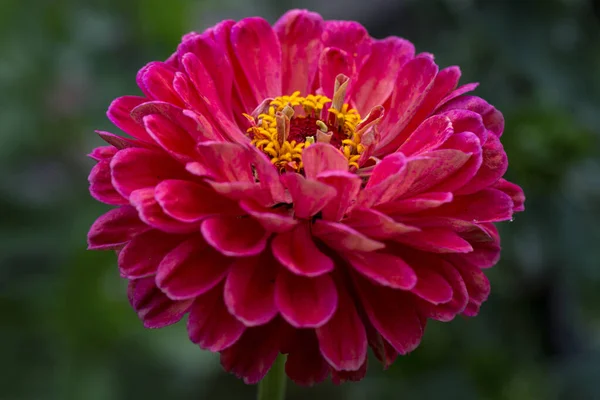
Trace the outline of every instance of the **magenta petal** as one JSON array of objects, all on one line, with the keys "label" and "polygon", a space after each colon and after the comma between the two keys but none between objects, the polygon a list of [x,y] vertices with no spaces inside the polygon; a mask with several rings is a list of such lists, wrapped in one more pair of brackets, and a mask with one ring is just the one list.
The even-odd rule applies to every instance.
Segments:
[{"label": "magenta petal", "polygon": [[504,179],[499,179],[492,187],[501,191],[505,193],[510,196],[513,202],[513,212],[519,212],[524,211],[525,196],[522,189],[517,185],[513,183],[509,182]]},{"label": "magenta petal", "polygon": [[349,251],[362,251],[366,252],[378,250],[386,246],[382,243],[374,240],[351,228],[344,224],[321,220],[317,220],[313,225],[312,230],[313,235],[321,240],[330,247],[342,252]]},{"label": "magenta petal", "polygon": [[286,232],[293,229],[299,221],[290,216],[290,212],[284,208],[265,208],[258,205],[255,202],[251,201],[244,201],[240,203],[240,207],[260,223],[267,231],[274,232]]},{"label": "magenta petal", "polygon": [[219,195],[209,188],[205,186],[192,182],[183,180],[166,180],[157,185],[155,191],[156,199],[167,215],[180,221],[185,222],[196,222],[210,216],[229,214],[240,215],[241,211],[236,203]]},{"label": "magenta petal", "polygon": [[344,221],[345,224],[358,231],[374,239],[389,239],[405,233],[418,231],[421,229],[398,222],[394,220],[387,215],[373,209],[361,208],[355,208],[352,212]]},{"label": "magenta petal", "polygon": [[130,279],[135,279],[150,276],[156,274],[159,265],[165,256],[185,239],[185,236],[169,234],[153,229],[140,234],[134,237],[119,253],[118,262],[121,276]]},{"label": "magenta petal", "polygon": [[485,189],[473,194],[461,196],[455,196],[453,201],[430,211],[425,212],[427,216],[435,216],[453,218],[475,223],[488,222],[495,222],[508,220],[512,217],[513,211],[513,203],[511,198],[505,193],[496,189]]},{"label": "magenta petal", "polygon": [[163,180],[168,179],[186,178],[188,175],[182,166],[164,153],[153,150],[138,148],[129,148],[120,151],[114,156],[111,162],[112,182],[116,190],[125,198],[129,198],[130,194],[135,190],[149,187],[153,187]]},{"label": "magenta petal", "polygon": [[373,284],[362,278],[356,278],[355,281],[363,307],[370,321],[378,332],[402,355],[409,353],[418,346],[424,332],[424,327],[418,312],[409,295],[404,292]]},{"label": "magenta petal", "polygon": [[272,241],[272,248],[273,254],[278,261],[292,272],[299,275],[310,277],[314,277],[332,271],[334,267],[334,263],[332,259],[328,257],[319,250],[313,241],[309,227],[307,223],[300,223],[293,230],[283,233],[278,234]]},{"label": "magenta petal", "polygon": [[408,156],[421,154],[436,149],[450,137],[454,132],[452,124],[448,117],[441,115],[436,115],[427,119],[419,125],[416,129],[397,150]]},{"label": "magenta petal", "polygon": [[461,275],[466,286],[470,301],[472,301],[479,305],[487,300],[491,289],[489,280],[488,279],[480,268],[467,263],[458,263],[454,265]]},{"label": "magenta petal", "polygon": [[[343,74],[351,79],[356,75],[356,66],[352,56],[345,51],[338,48],[327,47],[322,52],[319,61],[319,70],[320,86],[324,95],[332,99],[337,75]],[[351,81],[349,85],[353,82]]]},{"label": "magenta petal", "polygon": [[415,266],[415,270],[417,273],[417,285],[410,291],[424,300],[434,304],[448,303],[453,297],[453,290],[451,285],[447,282],[443,276],[431,269],[425,266]]},{"label": "magenta petal", "polygon": [[370,207],[377,204],[385,203],[392,200],[399,195],[406,191],[411,182],[406,178],[407,159],[402,153],[396,153],[386,157],[376,165],[365,188],[361,193],[358,202],[362,207]]},{"label": "magenta petal", "polygon": [[436,208],[453,200],[453,194],[450,192],[429,192],[405,199],[395,201],[377,206],[377,210],[392,215],[396,215],[409,214]]},{"label": "magenta petal", "polygon": [[340,171],[332,171],[319,174],[317,180],[335,189],[338,195],[336,201],[332,201],[323,208],[322,215],[325,220],[338,221],[342,219],[355,203],[361,187],[362,181],[356,174]]},{"label": "magenta petal", "polygon": [[366,375],[367,369],[368,359],[365,360],[358,370],[354,371],[338,371],[334,369],[331,370],[331,380],[334,385],[339,385],[343,383],[350,382],[357,382],[362,380]]},{"label": "magenta petal", "polygon": [[335,370],[352,371],[358,370],[365,360],[367,355],[367,338],[365,328],[358,314],[353,301],[348,293],[340,285],[338,288],[338,306],[336,311],[332,318],[324,325],[316,329],[316,333],[322,355]]},{"label": "magenta petal", "polygon": [[476,96],[461,96],[450,101],[438,110],[438,112],[443,112],[455,109],[466,109],[477,113],[481,115],[486,128],[499,137],[502,135],[504,127],[504,117],[497,109],[482,99]]},{"label": "magenta petal", "polygon": [[348,171],[348,161],[341,151],[329,144],[321,143],[316,143],[303,150],[302,157],[306,179],[315,179],[320,173],[330,171]]},{"label": "magenta petal", "polygon": [[118,150],[117,148],[112,145],[108,146],[104,146],[96,147],[88,156],[96,161],[109,160],[115,155]]},{"label": "magenta petal", "polygon": [[210,177],[220,182],[254,182],[251,165],[251,158],[252,154],[240,144],[223,142],[208,141],[199,144],[197,149],[202,167],[208,172]]},{"label": "magenta petal", "polygon": [[225,370],[232,373],[239,378],[242,378],[246,384],[256,384],[263,378],[271,367],[279,352],[281,340],[280,328],[281,320],[275,320],[268,324],[253,328],[246,329],[241,338],[232,346],[226,349],[221,352],[221,364]]},{"label": "magenta petal", "polygon": [[424,229],[418,232],[413,232],[402,235],[395,238],[396,241],[407,244],[417,249],[437,253],[467,253],[473,251],[471,244],[456,233],[448,229],[437,229]]},{"label": "magenta petal", "polygon": [[366,316],[363,319],[367,334],[368,343],[377,359],[382,363],[384,370],[387,370],[392,364],[398,356],[398,352],[390,345],[388,341],[383,338],[370,322]]},{"label": "magenta petal", "polygon": [[371,51],[371,46],[372,40],[366,29],[359,23],[352,21],[337,21],[329,20],[325,22],[325,29],[323,33],[322,39],[325,47],[338,48],[350,54],[355,60],[357,69],[361,67],[369,56]]},{"label": "magenta petal", "polygon": [[221,351],[233,345],[242,335],[245,329],[244,325],[228,312],[223,302],[222,291],[222,286],[220,285],[207,292],[196,297],[190,309],[187,326],[188,333],[191,341],[200,346],[200,348],[214,352]]},{"label": "magenta petal", "polygon": [[197,231],[198,225],[179,221],[174,219],[166,214],[156,200],[154,188],[137,189],[131,193],[130,198],[131,203],[138,211],[140,219],[150,226],[165,232],[174,233],[189,233]]},{"label": "magenta petal", "polygon": [[110,121],[123,131],[138,139],[152,143],[153,141],[146,131],[144,127],[133,119],[131,115],[132,110],[145,102],[150,101],[147,98],[135,96],[123,96],[114,100],[109,107],[107,114]]},{"label": "magenta petal", "polygon": [[489,135],[487,140],[483,146],[482,151],[482,164],[472,180],[455,193],[458,194],[467,194],[474,193],[493,184],[503,176],[508,167],[508,159],[500,140],[496,135]]},{"label": "magenta petal", "polygon": [[310,278],[298,276],[289,272],[285,269],[280,269],[276,280],[275,289],[275,302],[283,318],[293,326],[297,328],[312,328],[319,327],[327,323],[333,315],[336,309],[338,301],[337,293],[334,282],[329,275],[322,275]]},{"label": "magenta petal", "polygon": [[139,71],[137,79],[141,90],[151,99],[158,100],[174,104],[178,106],[183,106],[183,104],[173,87],[173,83],[176,70],[172,67],[162,62],[151,62]]},{"label": "magenta petal", "polygon": [[320,15],[304,10],[291,10],[285,14],[275,23],[274,28],[281,44],[282,56],[282,67],[283,87],[282,93],[292,93],[299,90],[303,95],[310,92],[312,83],[318,67],[318,59],[323,46],[321,39],[324,23]]},{"label": "magenta petal", "polygon": [[414,288],[417,282],[417,276],[414,270],[403,260],[399,257],[391,254],[373,252],[353,253],[349,253],[346,257],[354,269],[365,276],[381,285],[390,287],[395,289],[408,290]]},{"label": "magenta petal", "polygon": [[305,329],[299,330],[294,328],[293,335],[290,340],[293,344],[286,359],[285,371],[289,378],[295,383],[299,385],[308,386],[324,381],[329,374],[330,366],[324,359],[319,348],[319,344],[313,330]]},{"label": "magenta petal", "polygon": [[294,210],[296,218],[308,219],[315,215],[325,207],[336,195],[336,190],[329,186],[316,180],[306,179],[301,175],[296,173],[287,173],[281,176],[281,180],[288,189],[292,197],[293,201]]},{"label": "magenta petal", "polygon": [[433,84],[438,68],[432,58],[428,57],[419,56],[406,63],[399,73],[395,89],[392,94],[390,102],[389,108],[386,107],[387,115],[380,125],[382,136],[376,155],[384,155],[397,149],[406,138],[399,135],[410,121],[418,109]]},{"label": "magenta petal", "polygon": [[208,243],[224,255],[240,257],[256,255],[263,251],[266,246],[270,233],[264,230],[261,224],[253,218],[247,217],[212,217],[203,221],[201,227],[202,234]]},{"label": "magenta petal", "polygon": [[127,200],[117,192],[112,184],[111,178],[110,159],[102,159],[92,169],[88,179],[90,186],[90,194],[97,200],[107,204],[116,205],[121,205],[128,204]]},{"label": "magenta petal", "polygon": [[265,98],[280,96],[282,92],[281,61],[281,49],[278,39],[269,23],[262,18],[246,18],[235,24],[231,30],[231,44],[248,81],[251,82],[257,104]]},{"label": "magenta petal", "polygon": [[203,294],[222,281],[226,274],[231,261],[208,246],[200,236],[196,236],[187,240],[168,253],[159,265],[156,277],[156,281],[159,288],[164,291],[166,295],[173,299],[187,299]]},{"label": "magenta petal", "polygon": [[188,312],[193,300],[177,301],[171,300],[162,292],[157,287],[152,277],[129,281],[128,289],[128,296],[131,304],[146,328],[162,328],[173,324],[179,321]]},{"label": "magenta petal", "polygon": [[274,299],[275,281],[278,269],[272,257],[258,256],[257,257],[239,258],[232,263],[224,288],[224,301],[229,311],[246,326],[254,326],[266,324],[274,318],[278,312]]},{"label": "magenta petal", "polygon": [[135,208],[130,206],[122,206],[111,210],[98,218],[91,227],[88,234],[88,249],[93,250],[108,250],[117,249],[121,247],[135,236],[149,229],[147,225],[141,221]]},{"label": "magenta petal", "polygon": [[146,129],[150,136],[166,151],[176,156],[183,157],[184,159],[194,157],[195,155],[195,140],[182,127],[177,125],[165,116],[158,114],[153,114],[143,117],[143,122]]},{"label": "magenta petal", "polygon": [[384,104],[393,91],[397,76],[402,66],[409,60],[414,57],[414,45],[408,41],[397,37],[389,37],[385,39],[373,41],[371,48],[371,53],[365,64],[361,69],[356,83],[352,95],[356,109],[363,115],[375,106]]}]

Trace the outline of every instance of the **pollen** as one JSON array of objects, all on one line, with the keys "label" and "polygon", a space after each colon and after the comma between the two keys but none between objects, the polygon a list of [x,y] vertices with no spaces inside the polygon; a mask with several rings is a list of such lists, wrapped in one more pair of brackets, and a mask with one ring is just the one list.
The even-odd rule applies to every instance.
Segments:
[{"label": "pollen", "polygon": [[336,86],[333,100],[322,95],[309,94],[303,97],[298,90],[290,95],[277,97],[262,103],[251,115],[245,114],[251,125],[247,132],[252,144],[268,156],[273,164],[283,171],[301,172],[303,170],[302,151],[313,143],[320,142],[328,143],[339,149],[348,160],[350,169],[356,169],[360,167],[358,162],[364,150],[361,140],[361,135],[357,127],[361,122],[361,115],[348,104],[343,102],[348,81],[341,83],[336,80]]}]

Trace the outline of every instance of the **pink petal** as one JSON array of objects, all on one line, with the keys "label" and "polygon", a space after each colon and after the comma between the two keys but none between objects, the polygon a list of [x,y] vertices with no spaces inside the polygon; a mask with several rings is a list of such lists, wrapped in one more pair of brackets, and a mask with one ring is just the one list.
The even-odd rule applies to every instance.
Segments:
[{"label": "pink petal", "polygon": [[467,253],[473,251],[471,244],[456,233],[448,229],[424,229],[418,232],[413,232],[402,235],[395,238],[396,241],[407,244],[417,249],[437,253]]},{"label": "pink petal", "polygon": [[291,273],[284,269],[280,269],[276,280],[275,289],[275,302],[283,318],[293,326],[297,328],[312,328],[319,327],[327,323],[333,315],[336,309],[338,302],[338,297],[334,282],[329,275],[321,275],[317,277],[308,278],[299,276]]},{"label": "pink petal", "polygon": [[181,165],[164,153],[153,150],[138,148],[129,148],[120,151],[114,156],[111,162],[112,182],[116,190],[127,199],[134,190],[156,186],[161,180],[183,178],[189,177]]},{"label": "pink petal", "polygon": [[434,304],[440,304],[449,302],[453,297],[453,293],[452,286],[447,282],[443,276],[434,270],[423,265],[415,266],[417,274],[417,285],[410,291],[424,300]]},{"label": "pink petal", "polygon": [[221,351],[231,346],[240,339],[246,327],[229,313],[223,302],[222,285],[218,285],[211,290],[195,298],[190,310],[188,319],[187,328],[191,341],[200,346],[200,348],[214,352]]},{"label": "pink petal", "polygon": [[211,177],[220,182],[254,182],[251,166],[251,153],[241,145],[235,143],[217,142],[205,142],[199,144],[197,149],[200,160],[200,164],[209,172]]},{"label": "pink petal", "polygon": [[355,371],[338,371],[334,369],[331,370],[332,378],[332,383],[335,385],[339,385],[346,382],[357,382],[363,379],[366,375],[367,369],[368,359],[365,360],[359,369]]},{"label": "pink petal", "polygon": [[176,70],[172,67],[162,62],[151,62],[140,71],[137,78],[140,88],[146,95],[152,99],[174,104],[181,107],[183,104],[181,100],[173,88],[173,82]]},{"label": "pink petal", "polygon": [[153,148],[154,144],[139,140],[126,138],[121,136],[116,135],[109,132],[102,131],[96,130],[95,133],[103,140],[107,143],[115,148],[120,150],[125,148],[136,147]]},{"label": "pink petal", "polygon": [[98,218],[91,227],[88,234],[88,249],[93,250],[110,250],[120,248],[135,236],[149,229],[149,227],[139,219],[138,214],[135,208],[130,206],[122,206],[111,210]]},{"label": "pink petal", "polygon": [[353,21],[334,21],[330,20],[325,22],[325,29],[323,33],[322,39],[325,47],[339,48],[352,55],[355,60],[357,69],[361,68],[371,52],[371,46],[372,40],[366,29],[360,24]]},{"label": "pink petal", "polygon": [[447,96],[457,85],[461,75],[460,67],[455,66],[451,66],[440,71],[436,76],[432,86],[423,101],[414,117],[406,127],[403,136],[410,132],[414,131],[424,119],[433,114],[434,109],[438,107],[445,96]]},{"label": "pink petal", "polygon": [[383,105],[391,94],[399,72],[401,68],[406,62],[414,57],[414,45],[408,41],[397,37],[389,37],[382,40],[374,40],[371,47],[371,53],[365,64],[360,71],[356,84],[354,86],[355,89],[352,95],[355,107],[360,113],[365,113],[372,108],[378,105]]},{"label": "pink petal", "polygon": [[236,259],[232,264],[224,288],[224,300],[228,310],[232,314],[246,326],[254,326],[266,324],[274,318],[278,312],[274,299],[275,282],[278,268],[272,257],[262,256]]},{"label": "pink petal", "polygon": [[335,189],[338,195],[336,201],[332,201],[323,208],[322,213],[323,218],[327,220],[336,221],[341,220],[356,202],[357,197],[361,187],[362,181],[356,174],[340,171],[332,171],[319,174],[317,180]]},{"label": "pink petal", "polygon": [[519,212],[524,211],[525,196],[522,189],[517,185],[513,183],[509,182],[504,179],[499,179],[492,187],[505,193],[510,196],[513,202],[513,212]]},{"label": "pink petal", "polygon": [[419,344],[424,331],[424,327],[416,309],[409,295],[399,290],[395,290],[370,283],[365,278],[356,278],[355,281],[362,304],[369,319],[375,328],[394,348],[399,353],[403,355],[408,353],[415,349]]},{"label": "pink petal", "polygon": [[154,141],[160,145],[165,150],[171,154],[186,159],[191,158],[195,156],[195,141],[182,127],[175,124],[170,120],[164,116],[159,114],[154,114],[143,117],[143,122],[147,131]]},{"label": "pink petal", "polygon": [[345,51],[338,48],[326,47],[320,55],[318,70],[319,69],[320,86],[323,93],[327,97],[332,98],[334,93],[335,80],[338,75],[342,74],[350,78],[354,77],[356,74],[356,66],[353,57]]},{"label": "pink petal", "polygon": [[305,176],[309,179],[314,179],[321,173],[329,171],[348,171],[348,161],[341,151],[331,145],[323,143],[317,143],[313,144],[303,151],[302,156],[304,167]]},{"label": "pink petal", "polygon": [[101,146],[94,149],[88,156],[96,161],[109,160],[116,154],[117,150],[113,145],[109,145],[111,146]]},{"label": "pink petal", "polygon": [[448,102],[437,111],[442,112],[455,109],[466,109],[477,113],[481,115],[486,128],[499,137],[502,135],[504,127],[504,119],[501,113],[494,107],[482,99],[476,96],[462,96]]},{"label": "pink petal", "polygon": [[312,217],[324,208],[336,195],[336,190],[329,186],[316,180],[306,179],[301,175],[296,173],[287,173],[281,176],[281,181],[288,189],[292,197],[295,215],[296,218],[307,219]]},{"label": "pink petal", "polygon": [[129,281],[128,296],[131,304],[146,328],[162,328],[173,324],[179,321],[188,312],[193,300],[177,301],[171,300],[162,292],[157,287],[152,277]]},{"label": "pink petal", "polygon": [[130,198],[131,203],[137,210],[141,220],[150,226],[168,233],[189,233],[197,231],[198,225],[179,221],[174,219],[166,214],[156,200],[154,188],[137,189],[131,193]]},{"label": "pink petal", "polygon": [[323,28],[323,20],[319,14],[303,10],[290,10],[275,23],[274,28],[281,44],[282,56],[282,76],[283,88],[282,93],[292,93],[299,90],[304,96],[311,91],[311,84],[317,71],[318,61],[323,45],[321,39]]},{"label": "pink petal", "polygon": [[406,172],[407,161],[405,156],[401,153],[396,153],[386,157],[376,165],[364,189],[361,193],[357,203],[364,207],[370,207],[374,205],[388,202],[404,192],[410,184],[405,178],[407,171]]},{"label": "pink petal", "polygon": [[378,250],[386,246],[382,243],[371,239],[357,231],[343,224],[321,220],[317,220],[312,227],[312,231],[313,235],[320,239],[330,247],[341,252],[352,251],[362,251],[366,252]]},{"label": "pink petal", "polygon": [[136,236],[119,252],[118,262],[121,276],[130,279],[138,279],[156,274],[159,264],[168,253],[186,239],[186,236],[176,235],[166,233],[152,229]]},{"label": "pink petal", "polygon": [[193,182],[182,180],[165,180],[156,186],[155,193],[156,199],[167,215],[180,221],[185,222],[196,222],[211,216],[222,215],[239,215],[243,214],[235,202],[221,196],[216,193],[208,187]]},{"label": "pink petal", "polygon": [[453,200],[453,194],[450,192],[430,192],[417,195],[406,199],[394,201],[377,206],[377,210],[392,215],[396,215],[409,214],[436,208]]},{"label": "pink petal", "polygon": [[447,117],[452,121],[452,125],[455,133],[468,132],[474,133],[479,139],[481,143],[485,143],[488,135],[481,116],[473,111],[458,109],[453,109],[440,114]]},{"label": "pink petal", "polygon": [[256,255],[263,251],[266,246],[270,233],[265,230],[259,222],[249,217],[212,217],[203,221],[201,227],[202,234],[209,244],[224,255],[231,256],[242,257]]},{"label": "pink petal", "polygon": [[382,363],[384,370],[387,370],[392,364],[398,356],[398,352],[390,345],[388,341],[383,338],[370,322],[367,317],[363,317],[363,322],[365,326],[367,334],[368,343],[377,359]]},{"label": "pink petal", "polygon": [[240,202],[240,207],[260,223],[267,231],[280,233],[282,232],[286,232],[292,229],[297,225],[298,221],[292,217],[290,211],[287,207],[271,208],[265,208],[258,205],[254,201],[248,200]]},{"label": "pink petal", "polygon": [[247,329],[239,340],[232,346],[221,352],[221,364],[225,370],[232,373],[239,378],[242,378],[246,384],[256,384],[264,377],[272,365],[278,355],[281,341],[280,328],[281,322],[277,319],[268,324],[253,328]]},{"label": "pink petal", "polygon": [[464,310],[468,303],[469,299],[467,289],[464,281],[456,268],[446,261],[420,253],[416,257],[410,260],[411,264],[418,268],[418,264],[421,263],[441,274],[445,280],[449,283],[452,288],[452,299],[451,301],[436,305],[419,299],[418,307],[429,318],[445,322],[450,321],[458,314]]},{"label": "pink petal", "polygon": [[417,282],[417,276],[415,272],[404,260],[397,256],[390,254],[374,252],[354,252],[346,255],[346,257],[354,269],[378,284],[396,289],[407,290],[414,288]]},{"label": "pink petal", "polygon": [[268,22],[260,18],[245,18],[233,26],[231,30],[231,44],[247,80],[251,82],[257,104],[265,98],[280,96],[282,92],[281,81],[281,48],[277,37]]},{"label": "pink petal", "polygon": [[[234,119],[232,117],[231,102],[226,102],[226,98],[230,98],[229,90],[219,91],[218,80],[214,80],[210,74],[209,69],[214,67],[214,60],[201,62],[194,54],[189,53],[182,56],[182,63],[192,85],[196,87],[200,97],[200,101],[198,113],[206,117],[207,122],[211,127],[213,131],[212,140],[220,140],[224,138],[234,142],[242,143],[247,139],[245,135],[237,126]],[[230,66],[228,65],[223,73],[227,76]],[[231,82],[223,82],[223,86],[231,86]],[[227,81],[231,78],[225,76],[223,81]]]},{"label": "pink petal", "polygon": [[512,217],[513,205],[512,199],[508,195],[501,191],[496,189],[485,189],[473,194],[461,196],[455,196],[453,201],[430,211],[425,212],[427,216],[440,216],[463,220],[475,223],[488,222],[494,222],[508,220]]},{"label": "pink petal", "polygon": [[90,194],[97,200],[107,204],[116,205],[121,205],[128,204],[127,200],[117,192],[112,184],[111,178],[110,159],[102,159],[92,169],[88,179],[90,186]]},{"label": "pink petal", "polygon": [[388,239],[393,238],[408,232],[414,232],[419,231],[419,228],[407,225],[396,221],[385,214],[372,209],[362,208],[355,208],[352,212],[344,221],[345,224],[367,236],[376,239]]},{"label": "pink petal", "polygon": [[406,138],[399,135],[416,113],[433,84],[438,68],[432,58],[420,56],[413,59],[405,64],[398,75],[398,79],[391,97],[390,102],[389,109],[386,109],[387,113],[387,117],[381,122],[379,127],[382,133],[382,137],[375,155],[384,155],[397,149]]},{"label": "pink petal", "polygon": [[335,370],[352,371],[358,370],[365,360],[367,355],[367,338],[365,329],[357,312],[353,301],[349,294],[338,284],[338,306],[332,318],[324,325],[316,329],[317,336],[321,353],[326,360]]},{"label": "pink petal", "polygon": [[316,338],[313,330],[303,329],[302,330],[294,329],[293,336],[289,339],[293,342],[293,346],[290,350],[286,360],[285,369],[287,375],[294,383],[304,386],[310,386],[316,383],[319,383],[325,380],[329,374],[330,367],[326,361],[322,357],[318,342]]},{"label": "pink petal", "polygon": [[441,115],[436,115],[427,119],[417,127],[417,128],[397,150],[408,156],[413,155],[418,155],[436,149],[450,137],[454,132],[452,124],[449,118]]},{"label": "pink petal", "polygon": [[[476,89],[479,85],[479,83],[468,83],[457,88],[445,97],[440,103],[438,107],[439,108],[443,107],[446,103],[464,94],[472,91]],[[439,110],[435,110],[436,113]]]},{"label": "pink petal", "polygon": [[207,292],[221,282],[226,275],[231,261],[208,246],[200,236],[195,236],[182,243],[166,255],[158,267],[156,278],[157,286],[171,299],[186,299],[195,297]]},{"label": "pink petal", "polygon": [[456,260],[455,264],[467,263],[478,268],[490,268],[498,262],[500,258],[500,240],[497,229],[492,223],[483,223],[477,225],[479,229],[483,230],[486,233],[487,237],[479,240],[471,237],[469,239],[473,247],[473,252],[465,254],[455,254],[451,255],[452,261]]},{"label": "pink petal", "polygon": [[491,290],[490,283],[488,279],[481,269],[468,263],[458,263],[454,265],[462,277],[467,289],[469,300],[476,304],[480,305],[487,300]]},{"label": "pink petal", "polygon": [[334,266],[334,261],[320,251],[313,241],[308,223],[300,223],[293,230],[283,233],[278,234],[272,241],[272,248],[273,254],[278,261],[292,272],[296,274],[309,277],[313,277],[324,274],[333,270]]},{"label": "pink petal", "polygon": [[471,181],[461,188],[456,194],[467,194],[474,193],[493,184],[501,178],[508,168],[508,159],[500,140],[496,135],[490,135],[483,146],[482,161],[481,166]]},{"label": "pink petal", "polygon": [[110,121],[123,131],[138,139],[152,143],[153,141],[142,125],[132,119],[131,114],[132,110],[150,99],[136,96],[124,96],[116,99],[111,103],[108,109],[107,115]]}]

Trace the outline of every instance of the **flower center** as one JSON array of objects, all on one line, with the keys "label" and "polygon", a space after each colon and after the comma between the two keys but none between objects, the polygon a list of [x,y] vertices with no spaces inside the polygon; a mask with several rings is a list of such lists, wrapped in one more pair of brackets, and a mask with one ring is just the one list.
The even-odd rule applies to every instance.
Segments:
[{"label": "flower center", "polygon": [[347,77],[340,75],[336,80],[335,92],[333,100],[325,96],[310,94],[303,98],[298,91],[288,95],[265,100],[251,115],[245,114],[251,125],[247,132],[252,144],[270,157],[272,163],[282,170],[299,172],[303,169],[302,156],[303,150],[315,142],[329,143],[340,150],[348,160],[350,168],[358,169],[361,156],[365,148],[361,142],[361,134],[365,132],[359,129],[362,122],[358,111],[343,102],[348,81]]}]

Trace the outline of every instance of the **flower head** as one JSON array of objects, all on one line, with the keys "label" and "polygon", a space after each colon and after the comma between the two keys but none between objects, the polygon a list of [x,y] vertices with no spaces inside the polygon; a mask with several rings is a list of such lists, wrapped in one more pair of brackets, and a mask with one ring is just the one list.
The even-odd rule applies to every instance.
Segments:
[{"label": "flower head", "polygon": [[146,327],[157,328],[178,322],[186,313],[190,339],[204,349],[221,353],[222,366],[251,384],[261,380],[279,352],[287,354],[286,372],[292,380],[305,386],[332,377],[334,382],[362,379],[366,371],[368,346],[385,366],[418,347],[428,319],[450,321],[457,315],[475,316],[491,290],[483,270],[497,263],[501,249],[495,222],[512,219],[513,213],[523,210],[524,195],[519,187],[503,179],[508,160],[499,139],[505,125],[501,113],[478,96],[465,95],[476,87],[475,83],[457,87],[460,71],[456,66],[439,70],[431,54],[415,54],[413,44],[400,38],[372,39],[360,24],[347,21],[324,21],[315,13],[297,10],[288,12],[272,27],[259,17],[221,23],[201,33],[188,34],[168,61],[148,63],[136,77],[144,96],[121,96],[110,105],[108,116],[128,137],[98,132],[109,145],[95,149],[91,155],[97,162],[90,175],[90,192],[98,200],[116,206],[92,225],[88,239],[90,249],[116,249],[121,276],[129,280],[129,300]]}]

